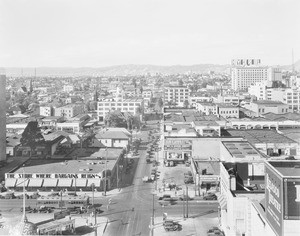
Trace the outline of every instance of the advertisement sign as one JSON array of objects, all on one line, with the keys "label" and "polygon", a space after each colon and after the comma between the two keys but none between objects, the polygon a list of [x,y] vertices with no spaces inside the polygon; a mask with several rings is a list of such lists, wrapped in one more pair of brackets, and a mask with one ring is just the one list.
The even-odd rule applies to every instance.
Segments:
[{"label": "advertisement sign", "polygon": [[164,149],[167,150],[192,150],[192,140],[180,140],[176,139],[178,140],[166,140],[165,143]]},{"label": "advertisement sign", "polygon": [[295,179],[289,178],[291,179],[284,179],[284,204],[285,202],[284,211],[284,219],[289,220],[299,220],[300,218],[300,179]]},{"label": "advertisement sign", "polygon": [[283,226],[283,218],[282,220],[283,214],[283,184],[282,179],[278,176],[270,169],[266,165],[265,184],[266,208],[266,216],[267,220],[272,228],[278,236],[282,236]]}]

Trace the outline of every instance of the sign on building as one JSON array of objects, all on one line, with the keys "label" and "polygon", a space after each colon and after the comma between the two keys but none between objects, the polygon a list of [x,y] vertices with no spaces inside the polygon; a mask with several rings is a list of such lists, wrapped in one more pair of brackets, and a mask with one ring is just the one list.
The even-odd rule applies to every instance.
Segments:
[{"label": "sign on building", "polygon": [[290,178],[291,179],[285,178],[284,181],[284,204],[285,202],[284,211],[284,219],[287,220],[300,220],[300,179]]},{"label": "sign on building", "polygon": [[282,236],[283,226],[283,183],[282,178],[275,173],[267,166],[266,165],[265,182],[265,191],[266,209],[265,207],[266,212],[266,216],[267,220],[274,231],[278,236]]}]

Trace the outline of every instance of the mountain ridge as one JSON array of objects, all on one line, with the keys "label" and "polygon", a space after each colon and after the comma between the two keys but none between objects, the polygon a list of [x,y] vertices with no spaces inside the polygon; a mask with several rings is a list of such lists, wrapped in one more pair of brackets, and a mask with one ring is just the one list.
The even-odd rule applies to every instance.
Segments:
[{"label": "mountain ridge", "polygon": [[[183,65],[173,65],[165,66],[146,64],[129,64],[100,67],[35,67],[37,68],[29,67],[22,68],[20,67],[8,67],[4,68],[5,72],[7,76],[22,76],[22,72],[24,77],[34,76],[36,68],[36,76],[60,76],[64,77],[69,76],[114,76],[131,75],[133,76],[151,74],[153,75],[158,74],[169,75],[191,73],[208,73],[209,71],[213,71],[217,73],[222,73],[229,72],[230,66],[229,64],[221,65],[223,64],[215,64],[207,63],[205,64]],[[283,65],[279,67],[283,70],[292,70],[292,65]],[[300,59],[294,63],[295,70],[300,71]]]}]

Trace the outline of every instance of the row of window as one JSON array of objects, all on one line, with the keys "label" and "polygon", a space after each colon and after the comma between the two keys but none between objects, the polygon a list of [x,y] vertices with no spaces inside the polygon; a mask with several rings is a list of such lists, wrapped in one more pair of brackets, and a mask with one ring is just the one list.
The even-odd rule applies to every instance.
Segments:
[{"label": "row of window", "polygon": [[138,106],[141,104],[139,103],[98,103],[98,106]]},{"label": "row of window", "polygon": [[238,113],[238,110],[235,110],[231,111],[220,111],[220,114],[231,114]]},{"label": "row of window", "polygon": [[114,108],[114,107],[110,109],[111,108],[106,108],[100,107],[97,109],[101,111],[106,110],[106,111],[113,110],[128,111],[129,110],[134,111],[135,108],[134,107],[124,108]]}]

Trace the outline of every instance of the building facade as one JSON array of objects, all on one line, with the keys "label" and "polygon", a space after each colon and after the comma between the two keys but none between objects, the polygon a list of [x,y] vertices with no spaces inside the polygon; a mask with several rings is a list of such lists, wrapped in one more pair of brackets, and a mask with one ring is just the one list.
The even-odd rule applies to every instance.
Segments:
[{"label": "building facade", "polygon": [[190,93],[189,89],[185,86],[169,86],[164,88],[164,102],[166,106],[169,103],[173,103],[171,104],[180,107],[184,107],[185,103],[188,102]]},{"label": "building facade", "polygon": [[67,118],[71,118],[80,114],[84,113],[84,105],[82,104],[69,104],[61,107],[55,108],[54,109],[54,116],[62,116]]},{"label": "building facade", "polygon": [[250,85],[252,84],[256,84],[257,82],[268,81],[281,80],[282,77],[281,72],[278,68],[273,68],[261,65],[261,60],[259,59],[238,59],[236,60],[232,60],[231,77],[231,85],[233,90],[247,90]]},{"label": "building facade", "polygon": [[53,114],[53,107],[51,106],[40,106],[40,115],[43,116],[52,116]]},{"label": "building facade", "polygon": [[6,76],[1,74],[0,77],[0,161],[5,161],[6,159],[6,116]]}]

